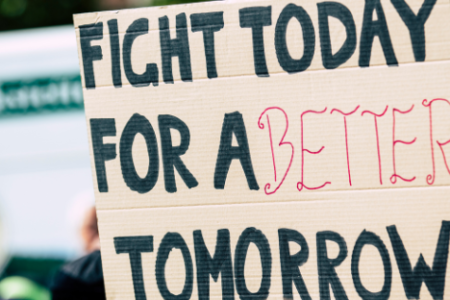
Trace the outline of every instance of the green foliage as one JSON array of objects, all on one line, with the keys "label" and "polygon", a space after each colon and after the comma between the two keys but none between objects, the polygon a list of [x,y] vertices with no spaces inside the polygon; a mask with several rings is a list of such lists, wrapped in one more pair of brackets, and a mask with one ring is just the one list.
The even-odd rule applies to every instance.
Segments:
[{"label": "green foliage", "polygon": [[72,16],[74,13],[78,13],[98,10],[98,7],[94,1],[88,0],[0,0],[0,30],[9,30],[30,28],[68,24],[72,23]]},{"label": "green foliage", "polygon": [[155,0],[152,2],[153,6],[161,6],[179,4],[183,4],[197,2],[203,2],[206,0]]},{"label": "green foliage", "polygon": [[[109,0],[0,0],[0,31],[60,25],[68,24],[72,24],[73,20],[73,14],[86,12],[99,11],[105,9],[114,9],[109,7],[102,7],[102,3],[107,3]],[[204,1],[202,0],[150,0],[152,6],[158,6],[178,4]],[[125,7],[127,1],[123,1]],[[141,5],[146,2],[144,0]]]}]

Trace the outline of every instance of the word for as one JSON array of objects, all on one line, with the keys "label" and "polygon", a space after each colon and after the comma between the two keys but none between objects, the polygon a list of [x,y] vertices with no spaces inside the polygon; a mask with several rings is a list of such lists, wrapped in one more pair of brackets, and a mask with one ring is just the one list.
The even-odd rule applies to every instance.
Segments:
[{"label": "word for", "polygon": [[[214,255],[210,253],[205,244],[201,230],[193,231],[198,294],[199,300],[210,300],[210,275],[216,283],[221,273],[222,300],[233,300],[236,290],[241,300],[268,299],[271,284],[272,256],[270,244],[263,232],[254,228],[247,228],[240,235],[234,253],[234,266],[232,261],[229,229],[218,230]],[[419,299],[422,282],[426,285],[434,300],[443,300],[449,249],[450,222],[443,220],[431,269],[421,254],[413,269],[404,245],[395,225],[388,226],[387,230],[405,293],[407,299]],[[390,256],[386,246],[379,236],[372,232],[363,230],[356,241],[351,257],[351,273],[355,290],[362,299],[389,300],[392,282],[392,268]],[[155,274],[156,283],[162,298],[166,300],[190,300],[193,288],[193,264],[191,254],[185,241],[179,233],[171,232],[165,235],[160,244],[156,255]],[[317,265],[320,299],[325,300],[331,299],[330,290],[334,295],[336,300],[349,300],[336,270],[348,256],[347,244],[339,232],[323,231],[316,234],[317,258]],[[302,300],[312,299],[299,268],[307,262],[309,255],[308,243],[302,234],[296,230],[283,228],[278,230],[282,288],[284,299],[293,299],[293,295],[296,291]],[[114,237],[116,254],[128,254],[132,273],[132,278],[136,300],[146,300],[141,254],[154,252],[153,236]],[[382,289],[376,293],[364,288],[359,271],[362,250],[367,245],[373,246],[378,250],[384,269],[384,283]],[[175,249],[180,249],[184,260],[185,282],[181,294],[174,295],[167,286],[165,268],[170,252]],[[262,272],[261,286],[257,292],[251,292],[246,285],[244,269],[248,250],[252,242],[259,250]],[[327,248],[327,242],[337,244],[339,252],[336,258],[329,258]],[[290,242],[300,245],[300,252],[291,255]]]},{"label": "word for", "polygon": [[[135,113],[125,126],[120,139],[120,155],[121,169],[124,181],[130,189],[139,193],[146,193],[153,189],[158,179],[159,171],[159,159],[158,148],[155,131],[148,119],[141,115]],[[259,189],[253,169],[245,126],[242,115],[238,112],[225,114],[214,176],[214,185],[216,189],[224,189],[226,179],[231,163],[234,159],[239,159],[243,168],[250,189],[255,190]],[[162,158],[164,171],[165,190],[171,194],[177,191],[174,173],[175,168],[189,189],[198,186],[197,180],[184,164],[180,157],[188,150],[190,142],[190,132],[188,126],[180,119],[171,115],[159,115],[158,119],[160,134]],[[103,144],[103,137],[116,135],[115,119],[90,119],[91,134],[97,178],[99,192],[108,192],[108,186],[106,177],[105,162],[117,158],[116,144]],[[149,165],[147,174],[143,179],[138,175],[132,158],[132,148],[135,137],[138,133],[142,134],[146,142],[149,159]],[[181,138],[180,145],[174,147],[172,143],[171,129],[177,130]],[[234,133],[239,144],[238,148],[232,145],[232,137]]]},{"label": "word for", "polygon": [[[169,19],[165,16],[159,18],[160,48],[163,82],[173,84],[172,57],[178,57],[182,82],[189,82],[193,81],[188,33],[188,27],[194,32],[202,32],[208,79],[218,77],[215,53],[215,34],[225,27],[223,10],[218,12],[196,13],[190,15],[190,26],[188,26],[186,13],[181,13],[176,16],[176,38],[170,38]],[[303,7],[289,3],[279,14],[275,27],[274,42],[277,59],[282,69],[288,73],[296,73],[306,71],[311,64],[315,52],[316,34],[310,15]],[[357,42],[355,22],[351,11],[343,4],[336,2],[322,2],[317,4],[319,33],[322,61],[324,68],[335,69],[350,59],[356,50]],[[128,81],[133,87],[157,86],[159,81],[158,64],[148,62],[144,74],[138,74],[133,71],[131,55],[133,44],[136,38],[149,32],[149,19],[141,18],[134,21],[127,29],[121,45],[119,39],[118,22],[116,18],[108,21],[109,38],[111,53],[111,68],[113,84],[117,88],[122,86],[121,61]],[[398,65],[385,16],[380,0],[365,0],[364,15],[359,40],[360,42],[359,67],[369,67],[374,37],[379,38],[387,65]],[[267,77],[269,73],[266,62],[264,42],[264,28],[272,25],[272,6],[265,7],[247,7],[239,10],[239,27],[252,30],[254,68],[256,76]],[[411,9],[404,0],[390,0],[409,31],[413,53],[417,62],[425,61],[426,53],[424,27],[437,0],[425,0],[417,15]],[[95,80],[93,62],[104,59],[101,46],[92,46],[90,41],[103,39],[103,22],[79,26],[80,42],[86,89],[95,88]],[[304,48],[300,59],[293,59],[288,48],[286,35],[288,24],[293,19],[299,22],[302,30]],[[346,40],[339,50],[332,49],[328,17],[335,17],[345,26]]]}]

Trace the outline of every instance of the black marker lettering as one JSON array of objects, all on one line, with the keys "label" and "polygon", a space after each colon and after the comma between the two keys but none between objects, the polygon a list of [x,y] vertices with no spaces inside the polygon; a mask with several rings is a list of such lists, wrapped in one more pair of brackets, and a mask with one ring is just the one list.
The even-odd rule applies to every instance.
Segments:
[{"label": "black marker lettering", "polygon": [[159,18],[160,39],[162,60],[163,76],[164,83],[173,83],[172,62],[172,57],[177,55],[179,62],[180,73],[182,81],[192,81],[192,77],[191,62],[187,26],[186,13],[181,13],[176,16],[176,38],[172,39],[170,38],[169,20],[167,16]]},{"label": "black marker lettering", "polygon": [[141,253],[146,253],[153,252],[153,236],[137,236],[135,237],[114,237],[114,243],[115,249],[117,254],[122,254],[124,253],[129,254],[130,264],[131,264],[132,278],[134,288],[135,298],[137,300],[146,300],[146,294],[144,284]]},{"label": "black marker lettering", "polygon": [[421,62],[425,61],[426,54],[425,39],[425,31],[424,27],[425,23],[430,15],[432,10],[436,4],[436,0],[425,0],[417,15],[417,17],[407,3],[403,0],[390,0],[396,9],[409,31],[415,59],[417,62]]},{"label": "black marker lettering", "polygon": [[392,245],[404,288],[407,299],[419,299],[421,287],[423,282],[425,283],[433,299],[438,300],[442,300],[444,295],[445,282],[449,248],[450,221],[443,221],[438,240],[433,263],[432,269],[427,265],[422,255],[421,254],[413,270],[408,255],[395,225],[387,227],[387,229]]},{"label": "black marker lettering", "polygon": [[[178,233],[167,233],[163,239],[158,250],[156,262],[156,269],[155,269],[157,285],[161,295],[166,300],[189,300],[191,296],[193,288],[193,268],[191,256],[188,248],[182,236]],[[185,270],[185,283],[181,294],[175,295],[170,292],[167,286],[165,272],[165,268],[170,252],[174,249],[180,249],[184,260]]]},{"label": "black marker lettering", "polygon": [[[385,15],[380,0],[366,0],[365,4],[363,22],[360,41],[360,46],[359,67],[369,67],[374,37],[378,36],[388,65],[398,65],[398,63],[394,51],[387,25]],[[377,21],[372,20],[374,9],[377,14]]]},{"label": "black marker lettering", "polygon": [[[120,140],[120,158],[123,178],[128,187],[132,190],[141,193],[147,193],[154,187],[157,181],[159,172],[159,157],[156,136],[152,126],[148,120],[143,116],[135,113],[130,119],[125,127]],[[145,178],[140,178],[136,171],[132,155],[132,147],[135,137],[138,133],[142,134],[146,142],[149,158],[149,166],[147,174]]]},{"label": "black marker lettering", "polygon": [[[360,235],[357,240],[353,251],[351,267],[352,276],[355,288],[359,295],[364,300],[385,300],[389,299],[392,282],[392,269],[388,251],[382,240],[375,234],[364,230]],[[384,284],[381,291],[375,293],[368,290],[362,285],[362,283],[359,271],[359,264],[362,250],[365,245],[371,245],[377,248],[381,256],[384,268]]]},{"label": "black marker lettering", "polygon": [[[287,73],[295,73],[305,71],[311,64],[315,50],[315,34],[313,25],[310,17],[302,7],[294,4],[288,4],[281,13],[278,19],[275,31],[275,48],[279,64]],[[297,60],[292,58],[287,47],[286,35],[288,23],[292,18],[296,18],[300,24],[302,29],[304,49],[302,58]]]},{"label": "black marker lettering", "polygon": [[[318,8],[320,41],[323,66],[327,69],[335,69],[344,63],[352,56],[355,51],[357,42],[356,39],[356,32],[355,23],[352,15],[348,8],[342,4],[335,2],[323,2],[317,4]],[[333,55],[332,50],[328,18],[333,17],[339,20],[345,27],[347,37],[341,48]]]},{"label": "black marker lettering", "polygon": [[202,13],[194,14],[190,15],[192,31],[195,32],[203,31],[203,37],[205,53],[207,70],[207,75],[210,79],[218,77],[217,72],[215,56],[215,50],[214,33],[220,31],[224,26],[223,12],[213,12],[209,13]]},{"label": "black marker lettering", "polygon": [[[176,192],[177,190],[174,173],[174,168],[176,168],[181,177],[187,186],[191,188],[198,186],[198,182],[192,174],[186,167],[182,160],[181,161],[180,156],[185,154],[189,147],[190,141],[190,134],[189,129],[185,123],[176,117],[169,115],[161,115],[158,117],[161,142],[163,163],[164,169],[165,188],[167,192],[172,193]],[[175,147],[172,144],[172,138],[170,129],[175,129],[179,131],[181,139],[180,145]]]},{"label": "black marker lettering", "polygon": [[149,86],[151,82],[155,87],[158,83],[158,70],[157,65],[153,63],[146,65],[146,70],[142,75],[137,74],[133,71],[131,59],[132,46],[134,41],[138,36],[143,35],[148,33],[149,26],[148,19],[144,18],[140,18],[142,19],[135,20],[128,28],[124,37],[123,44],[123,61],[125,74],[128,80],[132,86],[138,87],[142,87]]},{"label": "black marker lettering", "polygon": [[[250,189],[253,190],[259,190],[259,186],[256,180],[253,169],[246,131],[242,115],[238,112],[227,114],[225,114],[222,130],[214,177],[214,185],[216,189],[224,189],[227,176],[231,163],[233,159],[239,159],[243,169]],[[237,147],[232,146],[232,136],[234,132],[239,146]]]},{"label": "black marker lettering", "polygon": [[110,39],[111,55],[112,75],[113,81],[113,85],[117,88],[122,87],[121,72],[120,57],[120,46],[119,41],[118,24],[117,19],[112,19],[107,22],[109,29]]},{"label": "black marker lettering", "polygon": [[[317,259],[319,282],[320,300],[330,300],[330,285],[332,289],[336,300],[348,300],[348,298],[337,274],[335,268],[341,264],[347,256],[347,247],[344,239],[337,232],[325,231],[316,233],[317,253]],[[339,253],[336,259],[330,259],[328,256],[326,240],[335,242],[339,247]]]},{"label": "black marker lettering", "polygon": [[108,187],[105,166],[105,161],[115,159],[117,155],[116,150],[116,144],[103,144],[103,137],[108,136],[116,136],[116,132],[115,119],[90,119],[91,135],[94,157],[96,172],[97,181],[99,192],[104,193],[108,192]]},{"label": "black marker lettering", "polygon": [[[311,300],[311,299],[306,286],[299,269],[307,260],[309,255],[309,249],[305,238],[297,231],[289,229],[278,229],[279,241],[279,245],[281,270],[282,276],[283,294],[284,300],[293,299],[292,284],[293,282],[302,300]],[[290,255],[289,242],[296,242],[300,247],[300,251],[293,255]]]},{"label": "black marker lettering", "polygon": [[206,247],[202,234],[200,230],[194,231],[194,240],[197,271],[197,280],[199,300],[210,300],[210,275],[216,283],[218,279],[219,273],[221,273],[222,293],[222,300],[234,300],[234,287],[231,255],[230,246],[230,232],[226,229],[222,229],[218,231],[216,245],[214,255],[212,258]]},{"label": "black marker lettering", "polygon": [[95,40],[99,40],[103,39],[103,22],[98,23],[79,26],[80,34],[80,44],[83,63],[85,86],[87,89],[91,89],[95,88],[95,79],[93,67],[93,61],[102,60],[103,56],[101,46],[91,46],[91,41]]},{"label": "black marker lettering", "polygon": [[[266,237],[262,232],[254,228],[247,228],[240,236],[235,249],[235,274],[236,288],[241,300],[264,300],[268,298],[271,281],[271,272],[272,260],[270,246]],[[262,278],[259,290],[255,293],[250,292],[247,287],[245,281],[244,272],[245,262],[249,245],[253,242],[257,247],[260,253],[262,272]]]},{"label": "black marker lettering", "polygon": [[255,72],[257,76],[265,77],[269,75],[266,62],[265,53],[264,41],[263,26],[272,26],[271,14],[272,10],[271,5],[267,7],[254,7],[244,8],[239,10],[240,24],[241,28],[252,28],[252,34],[253,46],[254,62]]}]

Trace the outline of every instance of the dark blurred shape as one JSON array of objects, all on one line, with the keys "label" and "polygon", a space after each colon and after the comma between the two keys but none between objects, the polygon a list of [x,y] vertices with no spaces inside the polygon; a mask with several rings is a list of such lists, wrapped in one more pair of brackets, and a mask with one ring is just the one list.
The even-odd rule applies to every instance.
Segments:
[{"label": "dark blurred shape", "polygon": [[105,10],[112,10],[125,8],[130,7],[129,2],[128,0],[99,0],[99,5],[100,9]]},{"label": "dark blurred shape", "polygon": [[186,3],[204,2],[206,0],[192,0],[188,1],[176,0],[153,0],[152,2],[152,6],[157,6],[170,5]]},{"label": "dark blurred shape", "polygon": [[100,251],[96,250],[90,254],[68,264],[64,265],[56,275],[53,284],[51,285],[52,297],[53,300],[76,300],[80,299],[91,300],[105,300],[106,298],[101,261]]},{"label": "dark blurred shape", "polygon": [[98,0],[98,7],[103,10],[110,10],[128,8],[140,7],[153,6],[162,6],[169,5],[186,3],[201,2],[206,0]]},{"label": "dark blurred shape", "polygon": [[0,8],[3,15],[7,17],[15,17],[19,16],[24,13],[25,10],[27,6],[27,0],[3,0]]},{"label": "dark blurred shape", "polygon": [[204,0],[0,0],[0,31],[42,27],[70,24],[73,24],[73,14],[97,11],[106,10],[112,10],[148,6],[157,6],[196,2],[200,2]]},{"label": "dark blurred shape", "polygon": [[30,28],[70,24],[72,23],[72,15],[75,13],[79,13],[93,11],[100,9],[96,1],[86,0],[0,0],[0,30],[10,30]]},{"label": "dark blurred shape", "polygon": [[43,286],[48,287],[55,272],[59,268],[66,262],[62,259],[50,258],[46,259],[42,258],[38,258],[24,257],[15,256],[10,258],[5,265],[1,273],[0,278],[1,279],[12,276],[19,276],[27,278]]},{"label": "dark blurred shape", "polygon": [[91,253],[73,262],[66,264],[57,272],[51,285],[52,299],[55,300],[71,299],[106,300],[101,260],[99,237],[96,210],[94,206],[86,211],[86,213],[81,228],[81,235],[84,245],[85,251]]}]

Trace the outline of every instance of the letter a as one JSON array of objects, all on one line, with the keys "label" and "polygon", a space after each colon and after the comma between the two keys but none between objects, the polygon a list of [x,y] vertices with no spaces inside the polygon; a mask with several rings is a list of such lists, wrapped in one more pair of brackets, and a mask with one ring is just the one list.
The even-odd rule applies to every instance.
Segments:
[{"label": "letter a", "polygon": [[[259,190],[259,187],[255,177],[252,165],[246,130],[242,116],[239,112],[233,112],[235,113],[225,114],[222,130],[218,155],[216,165],[214,179],[214,185],[216,189],[224,189],[226,179],[231,163],[233,159],[239,159],[243,168],[250,190]],[[232,146],[232,136],[234,132],[239,146],[237,147]]]}]

